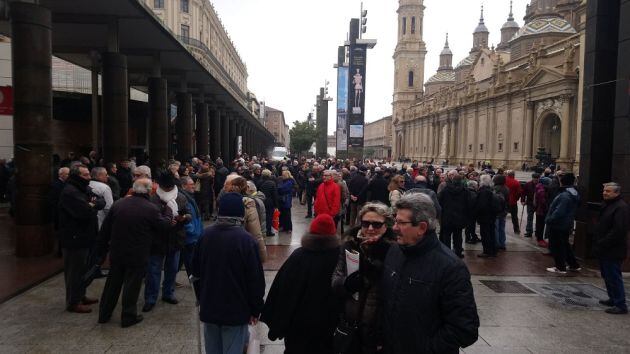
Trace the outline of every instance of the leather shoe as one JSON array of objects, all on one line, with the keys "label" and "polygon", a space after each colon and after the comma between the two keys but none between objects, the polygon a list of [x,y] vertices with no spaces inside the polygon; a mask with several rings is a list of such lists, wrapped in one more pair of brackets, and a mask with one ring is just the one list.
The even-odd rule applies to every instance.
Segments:
[{"label": "leather shoe", "polygon": [[103,318],[99,317],[98,322],[100,324],[108,323],[110,320],[110,318]]},{"label": "leather shoe", "polygon": [[175,305],[179,303],[179,301],[175,298],[169,298],[163,297],[162,300],[163,301],[167,303]]},{"label": "leather shoe", "polygon": [[606,299],[608,300],[599,300],[599,304],[610,307],[614,306],[613,301],[610,299]]},{"label": "leather shoe", "polygon": [[496,257],[496,255],[492,255],[483,253],[482,254],[478,254],[477,257],[482,258],[492,258]]},{"label": "leather shoe", "polygon": [[145,303],[143,307],[142,308],[142,312],[149,312],[154,308],[155,304],[156,303]]},{"label": "leather shoe", "polygon": [[606,313],[611,314],[627,314],[628,312],[628,310],[627,309],[623,309],[615,306],[605,310]]},{"label": "leather shoe", "polygon": [[90,305],[95,304],[99,302],[99,300],[95,298],[83,297],[82,301],[80,302],[84,305]]},{"label": "leather shoe", "polygon": [[137,315],[135,319],[122,321],[121,326],[122,328],[126,328],[134,325],[138,323],[143,321],[143,316],[141,315]]},{"label": "leather shoe", "polygon": [[80,313],[91,313],[92,311],[92,309],[86,305],[80,304],[76,304],[68,309],[69,312]]}]

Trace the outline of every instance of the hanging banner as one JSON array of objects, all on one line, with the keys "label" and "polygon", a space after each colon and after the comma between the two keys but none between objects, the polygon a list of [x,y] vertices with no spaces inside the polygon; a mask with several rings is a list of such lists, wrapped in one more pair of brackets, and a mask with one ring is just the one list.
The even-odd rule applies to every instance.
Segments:
[{"label": "hanging banner", "polygon": [[348,111],[348,67],[340,66],[338,67],[337,88],[337,118],[336,141],[336,147],[337,151],[346,151],[348,143],[348,133],[347,129],[348,125],[347,121]]},{"label": "hanging banner", "polygon": [[352,44],[350,47],[350,57],[349,76],[348,95],[349,115],[348,124],[351,129],[348,145],[354,147],[363,147],[363,128],[364,122],[365,94],[366,72],[365,74],[366,64],[366,58],[367,46],[364,44]]}]

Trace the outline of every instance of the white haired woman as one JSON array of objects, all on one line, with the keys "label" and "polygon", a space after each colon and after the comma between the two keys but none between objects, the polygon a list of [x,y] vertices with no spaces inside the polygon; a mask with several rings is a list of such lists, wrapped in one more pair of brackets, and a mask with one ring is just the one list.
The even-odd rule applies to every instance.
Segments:
[{"label": "white haired woman", "polygon": [[497,198],[494,193],[492,177],[488,174],[484,174],[480,176],[476,202],[474,209],[476,219],[480,226],[481,241],[483,248],[483,253],[479,254],[478,257],[483,258],[496,257],[497,249],[495,231],[495,221],[497,216],[497,212],[500,207]]}]

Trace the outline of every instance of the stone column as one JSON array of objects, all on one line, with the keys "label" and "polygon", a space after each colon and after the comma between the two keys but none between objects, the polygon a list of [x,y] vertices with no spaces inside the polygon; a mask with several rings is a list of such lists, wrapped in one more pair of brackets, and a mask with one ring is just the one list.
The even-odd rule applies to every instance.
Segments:
[{"label": "stone column", "polygon": [[106,162],[118,162],[128,157],[129,150],[128,137],[128,109],[129,93],[127,69],[127,59],[125,55],[113,52],[107,52],[102,54],[103,64],[102,89],[103,103],[103,156]]},{"label": "stone column", "polygon": [[193,128],[192,123],[192,95],[189,93],[184,93],[182,92],[177,94],[177,118],[176,123],[177,145],[177,151],[176,158],[182,162],[186,161],[192,157],[192,132]]},{"label": "stone column", "polygon": [[160,168],[165,168],[169,158],[168,154],[169,136],[169,124],[167,88],[167,83],[166,79],[152,77],[148,79],[149,112],[150,120],[149,131],[150,129],[149,153],[151,164],[153,169]]},{"label": "stone column", "polygon": [[47,255],[53,248],[52,228],[50,222],[50,207],[48,203],[48,192],[52,177],[52,148],[50,134],[50,125],[52,117],[52,106],[51,59],[52,55],[51,34],[51,15],[50,10],[34,4],[18,2],[11,2],[12,58],[14,98],[13,136],[15,148],[14,152],[16,167],[16,188],[19,192],[16,201],[15,219],[16,253],[17,257],[33,257]]},{"label": "stone column", "polygon": [[234,159],[236,155],[236,149],[235,142],[236,144],[237,126],[237,120],[238,118],[234,115],[230,115],[228,130],[229,134],[227,135],[229,136],[228,141],[228,160],[231,160],[230,161]]},{"label": "stone column", "polygon": [[209,109],[208,104],[202,101],[197,103],[196,137],[196,152],[198,156],[205,156],[209,154]]},{"label": "stone column", "polygon": [[212,158],[216,160],[217,158],[221,156],[221,134],[222,122],[220,109],[215,105],[212,108],[210,120],[210,127],[212,139],[211,144],[211,151]]},{"label": "stone column", "polygon": [[571,125],[571,115],[570,117],[571,109],[570,105],[571,103],[571,96],[562,96],[562,111],[561,130],[560,153],[560,159],[567,161],[569,158],[569,144]]},{"label": "stone column", "polygon": [[449,124],[449,138],[448,147],[449,155],[448,153],[449,162],[450,164],[452,159],[455,155],[454,150],[455,152],[455,135],[456,137],[455,130],[455,122],[451,119],[448,124]]},{"label": "stone column", "polygon": [[534,102],[528,101],[526,104],[527,109],[526,112],[525,133],[524,160],[530,160],[534,157],[533,148],[533,132],[534,118],[535,120],[534,113],[534,106],[535,106]]},{"label": "stone column", "polygon": [[229,158],[230,154],[229,153],[230,149],[229,134],[229,127],[230,123],[229,114],[225,109],[221,109],[221,156],[225,163],[229,163]]}]

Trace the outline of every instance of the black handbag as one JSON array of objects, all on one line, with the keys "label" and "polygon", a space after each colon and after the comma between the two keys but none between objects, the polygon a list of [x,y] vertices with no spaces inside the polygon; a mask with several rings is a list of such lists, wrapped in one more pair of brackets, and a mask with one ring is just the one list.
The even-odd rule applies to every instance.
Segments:
[{"label": "black handbag", "polygon": [[333,335],[333,349],[335,354],[343,354],[348,353],[351,347],[352,343],[358,339],[358,331],[366,301],[367,295],[367,290],[362,296],[360,296],[358,317],[357,321],[351,322],[348,321],[342,313],[342,315]]}]

